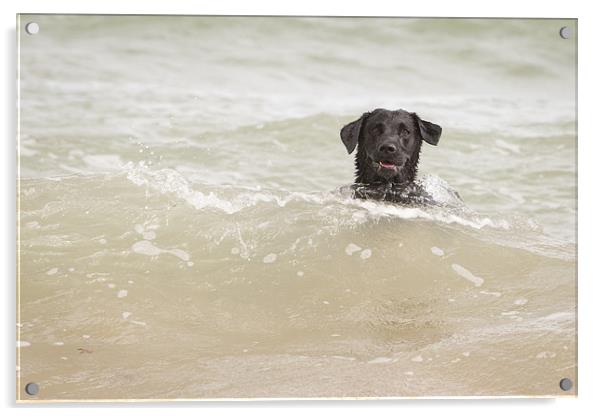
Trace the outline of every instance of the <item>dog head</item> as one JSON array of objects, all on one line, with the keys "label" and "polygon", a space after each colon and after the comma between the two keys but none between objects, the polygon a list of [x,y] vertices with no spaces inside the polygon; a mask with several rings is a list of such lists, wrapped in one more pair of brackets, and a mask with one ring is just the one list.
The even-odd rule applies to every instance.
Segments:
[{"label": "dog head", "polygon": [[[441,127],[428,121],[423,120],[415,114],[402,110],[393,111],[382,109],[377,109],[369,113],[365,113],[358,119],[344,126],[341,131],[340,136],[349,154],[358,148],[356,159],[358,171],[358,177],[356,181],[367,183],[412,180],[414,176],[422,141],[436,146],[442,133]],[[413,177],[407,179],[408,174]]]}]

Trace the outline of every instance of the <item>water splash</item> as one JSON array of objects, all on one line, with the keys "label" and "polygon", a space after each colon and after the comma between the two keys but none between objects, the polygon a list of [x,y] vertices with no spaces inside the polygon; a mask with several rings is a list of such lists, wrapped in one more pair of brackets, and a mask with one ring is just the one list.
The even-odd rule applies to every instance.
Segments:
[{"label": "water splash", "polygon": [[346,186],[335,191],[310,193],[255,189],[244,187],[223,186],[207,191],[198,190],[180,173],[173,169],[153,169],[143,162],[136,164],[130,162],[124,166],[127,173],[127,177],[132,183],[163,194],[174,196],[198,210],[209,209],[218,210],[230,215],[261,204],[267,204],[283,208],[292,203],[306,203],[314,206],[325,216],[335,216],[344,222],[362,223],[369,219],[377,220],[381,218],[396,218],[408,220],[416,219],[427,220],[448,224],[457,224],[475,229],[481,229],[485,227],[507,230],[513,225],[505,219],[493,219],[489,217],[481,216],[458,204],[459,200],[456,194],[444,180],[432,175],[424,177],[421,182],[425,188],[439,203],[447,205],[454,204],[451,208],[433,207],[414,207],[398,205],[379,201],[354,199]]}]

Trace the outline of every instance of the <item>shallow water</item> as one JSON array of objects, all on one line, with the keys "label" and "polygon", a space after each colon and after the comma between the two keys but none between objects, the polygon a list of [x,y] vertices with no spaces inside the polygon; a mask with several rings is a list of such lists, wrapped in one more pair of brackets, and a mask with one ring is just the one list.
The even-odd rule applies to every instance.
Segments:
[{"label": "shallow water", "polygon": [[[576,191],[575,40],[561,40],[557,29],[575,22],[552,20],[472,20],[26,16],[41,24],[38,36],[20,36],[19,322],[18,375],[21,383],[39,382],[41,399],[198,398],[227,397],[326,397],[451,395],[562,395],[557,382],[563,377],[576,378]],[[423,146],[420,168],[422,184],[442,206],[410,207],[352,199],[344,187],[353,181],[353,164],[338,137],[340,127],[373,107],[406,108],[444,127],[439,147]]]}]

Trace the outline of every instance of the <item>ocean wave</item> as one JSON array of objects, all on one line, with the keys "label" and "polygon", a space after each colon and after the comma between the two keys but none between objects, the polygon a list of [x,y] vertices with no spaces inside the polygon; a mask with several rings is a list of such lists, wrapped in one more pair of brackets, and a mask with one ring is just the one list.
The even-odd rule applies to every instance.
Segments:
[{"label": "ocean wave", "polygon": [[[282,208],[292,203],[302,202],[329,209],[339,208],[339,213],[344,214],[345,208],[351,208],[349,219],[360,224],[370,219],[391,218],[428,220],[446,224],[456,224],[479,230],[486,227],[505,230],[511,229],[513,225],[507,220],[481,216],[462,205],[457,205],[458,200],[454,195],[454,192],[444,180],[433,175],[425,176],[422,180],[422,184],[427,192],[445,207],[427,207],[405,206],[378,201],[354,199],[346,186],[333,191],[311,193],[244,187],[224,186],[204,191],[198,190],[181,174],[173,169],[154,169],[143,162],[136,163],[130,162],[124,166],[128,180],[138,186],[153,190],[161,194],[174,196],[198,210],[215,209],[231,215],[264,203]],[[453,201],[456,205],[450,205]]]}]

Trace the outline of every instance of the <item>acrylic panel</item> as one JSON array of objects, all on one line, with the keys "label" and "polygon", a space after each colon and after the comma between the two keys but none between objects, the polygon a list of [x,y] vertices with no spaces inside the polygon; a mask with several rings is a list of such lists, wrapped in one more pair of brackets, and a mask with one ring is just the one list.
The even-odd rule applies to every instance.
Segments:
[{"label": "acrylic panel", "polygon": [[197,16],[26,15],[17,17],[18,71],[17,400],[53,401],[431,397],[436,396],[575,396],[577,389],[576,329],[577,21],[573,19],[487,19]]}]

